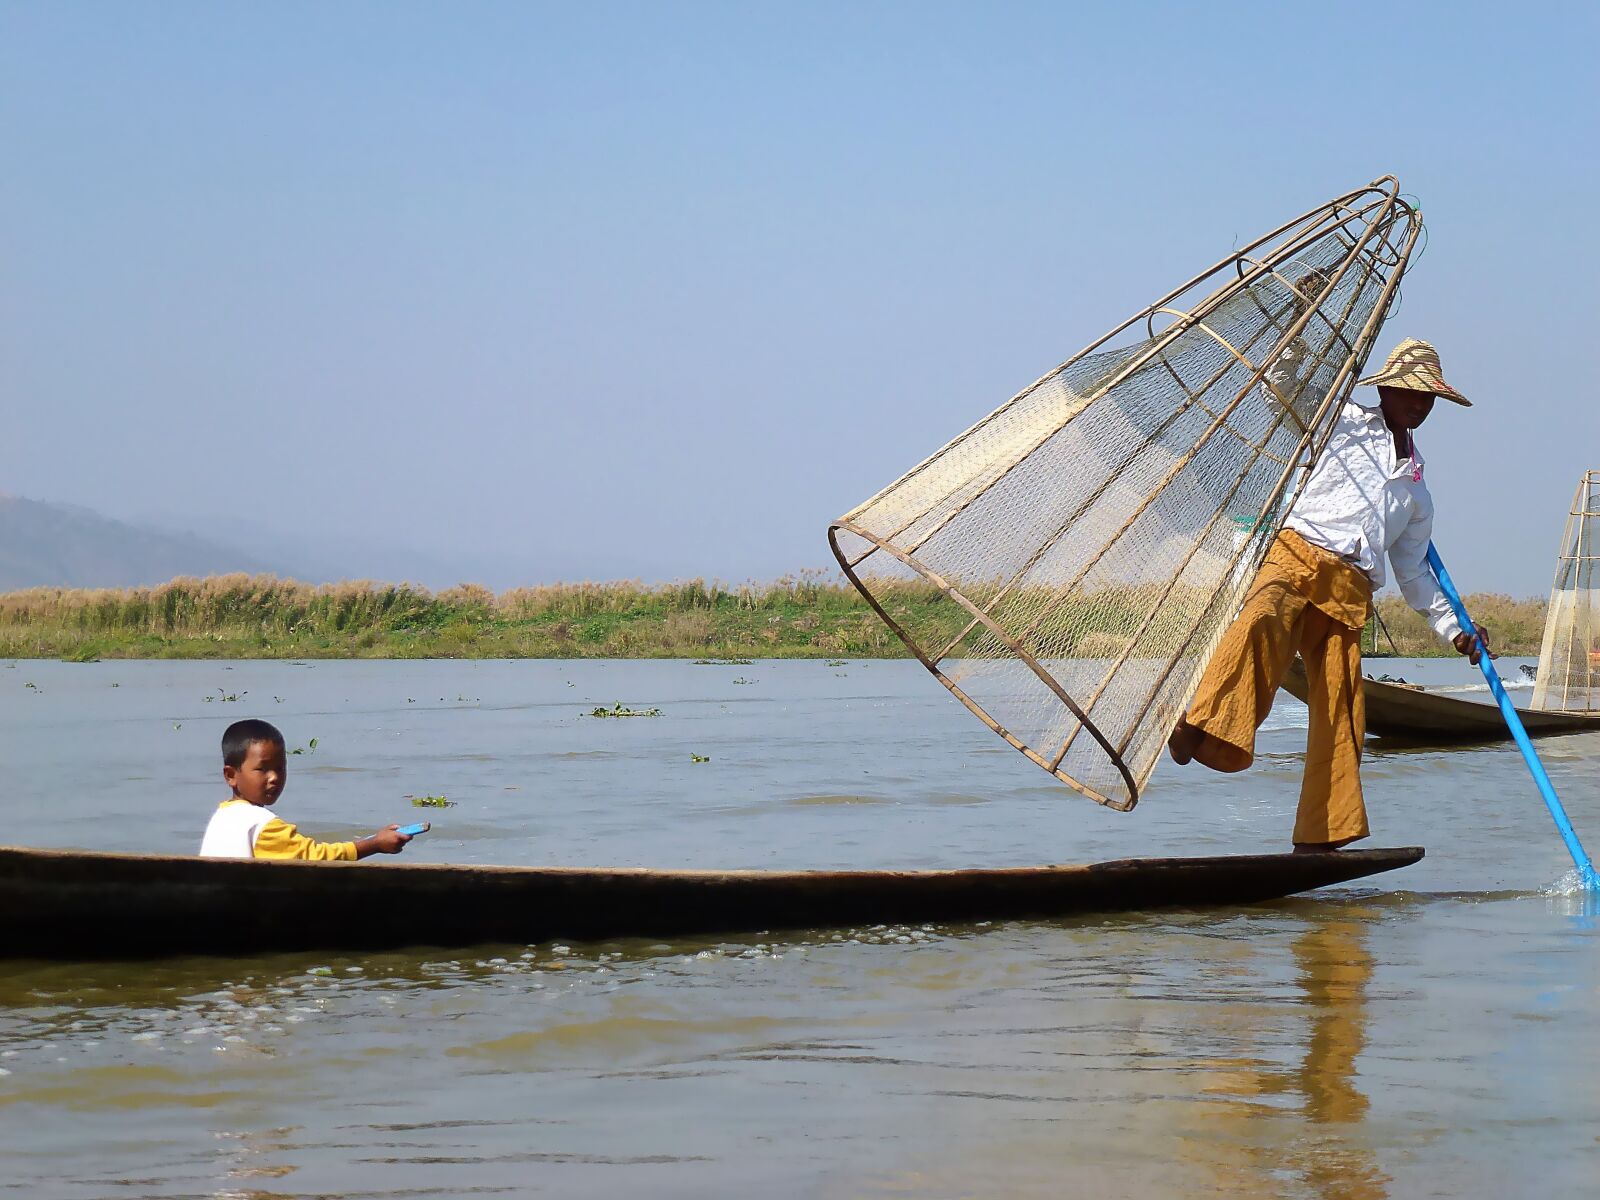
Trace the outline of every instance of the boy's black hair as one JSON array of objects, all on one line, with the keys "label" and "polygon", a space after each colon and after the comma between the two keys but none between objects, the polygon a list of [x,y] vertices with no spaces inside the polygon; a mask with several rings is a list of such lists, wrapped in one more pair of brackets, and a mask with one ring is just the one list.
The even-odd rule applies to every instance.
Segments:
[{"label": "boy's black hair", "polygon": [[224,765],[236,768],[242,766],[252,744],[263,742],[279,746],[286,745],[284,737],[278,729],[268,722],[258,719],[245,719],[231,724],[222,735],[221,747]]}]

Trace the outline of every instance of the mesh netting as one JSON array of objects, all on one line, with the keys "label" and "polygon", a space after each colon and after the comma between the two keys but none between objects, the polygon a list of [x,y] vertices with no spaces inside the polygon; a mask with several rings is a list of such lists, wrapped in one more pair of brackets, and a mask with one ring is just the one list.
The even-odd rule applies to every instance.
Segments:
[{"label": "mesh netting", "polygon": [[1132,808],[1223,629],[1232,615],[1372,345],[1421,227],[1418,217],[1388,179],[1330,202],[1251,244],[1139,314],[1029,387],[830,528],[830,539],[843,569],[895,632],[970,709],[1029,758],[1084,794],[1118,809]]},{"label": "mesh netting", "polygon": [[1596,569],[1597,535],[1600,530],[1600,471],[1588,471],[1578,487],[1563,536],[1554,583],[1550,597],[1533,698],[1534,708],[1581,713],[1600,713],[1600,592]]}]

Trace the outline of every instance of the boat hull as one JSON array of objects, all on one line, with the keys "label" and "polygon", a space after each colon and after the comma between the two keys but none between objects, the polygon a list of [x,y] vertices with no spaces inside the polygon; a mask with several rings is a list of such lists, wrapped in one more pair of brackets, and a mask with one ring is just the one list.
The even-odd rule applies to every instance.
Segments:
[{"label": "boat hull", "polygon": [[[1511,734],[1497,705],[1427,691],[1406,685],[1363,679],[1367,732],[1377,736],[1441,742],[1479,742],[1511,739]],[[1538,736],[1600,730],[1600,716],[1519,708],[1518,713],[1529,735]],[[1281,688],[1304,703],[1309,686],[1302,662],[1296,658]]]},{"label": "boat hull", "polygon": [[1325,853],[1121,860],[1087,865],[932,871],[685,871],[246,861],[0,847],[0,910],[9,915],[0,938],[0,957],[133,958],[180,954],[246,955],[273,950],[348,949],[720,933],[836,927],[860,924],[971,920],[1254,903],[1395,869],[1422,859],[1421,847]]}]

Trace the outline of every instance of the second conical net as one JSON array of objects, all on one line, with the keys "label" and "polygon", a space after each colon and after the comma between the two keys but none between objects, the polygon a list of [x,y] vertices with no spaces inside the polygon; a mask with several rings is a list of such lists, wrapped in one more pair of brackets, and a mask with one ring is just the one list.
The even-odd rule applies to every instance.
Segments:
[{"label": "second conical net", "polygon": [[1041,378],[830,527],[830,542],[845,573],[924,664],[973,712],[1030,759],[1082,793],[1118,809],[1132,808],[1201,672],[1372,347],[1420,232],[1420,219],[1388,177],[1321,205],[1234,253],[1142,311]]},{"label": "second conical net", "polygon": [[1549,604],[1534,689],[1533,708],[1580,713],[1600,713],[1600,594],[1596,566],[1600,528],[1600,471],[1587,471],[1580,482],[1565,527]]}]

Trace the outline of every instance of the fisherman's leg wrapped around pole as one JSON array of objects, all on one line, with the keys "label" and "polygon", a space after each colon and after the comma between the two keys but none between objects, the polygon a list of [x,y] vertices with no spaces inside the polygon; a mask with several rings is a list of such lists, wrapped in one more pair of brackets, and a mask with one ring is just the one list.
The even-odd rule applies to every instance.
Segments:
[{"label": "fisherman's leg wrapped around pole", "polygon": [[1365,717],[1360,686],[1359,639],[1370,609],[1370,584],[1355,567],[1287,530],[1279,533],[1238,614],[1213,655],[1183,723],[1198,736],[1188,751],[1198,762],[1221,772],[1238,772],[1254,761],[1256,732],[1268,713],[1296,652],[1304,657],[1310,681],[1308,751],[1294,841],[1315,844],[1354,840],[1369,833],[1358,771]]}]

